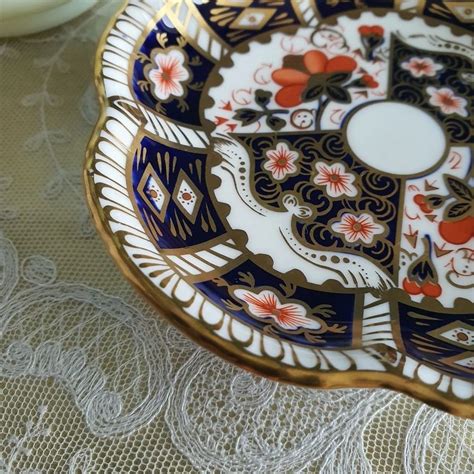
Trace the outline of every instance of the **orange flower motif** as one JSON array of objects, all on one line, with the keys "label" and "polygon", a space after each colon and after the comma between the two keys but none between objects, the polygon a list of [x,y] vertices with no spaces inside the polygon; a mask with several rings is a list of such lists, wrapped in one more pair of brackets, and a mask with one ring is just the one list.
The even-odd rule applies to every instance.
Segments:
[{"label": "orange flower motif", "polygon": [[159,53],[155,55],[154,60],[156,67],[150,70],[149,77],[152,83],[154,92],[157,98],[161,100],[168,100],[171,96],[180,97],[184,95],[183,82],[189,79],[190,75],[185,66],[185,57],[181,51],[173,49],[166,53]]},{"label": "orange flower motif", "polygon": [[350,213],[346,213],[341,216],[341,220],[333,224],[332,228],[334,231],[343,235],[347,243],[354,243],[360,240],[364,244],[371,244],[375,235],[382,234],[384,230],[383,226],[375,222],[371,215],[364,213],[359,215],[355,215]]},{"label": "orange flower motif", "polygon": [[264,168],[272,173],[273,178],[277,180],[282,180],[289,174],[296,173],[297,167],[294,162],[298,159],[298,153],[291,150],[286,143],[282,142],[277,144],[276,148],[268,151],[266,153],[267,160],[264,165]]},{"label": "orange flower motif", "polygon": [[376,25],[371,26],[369,25],[363,25],[358,28],[358,30],[361,38],[361,42],[365,51],[365,56],[367,60],[373,61],[375,58],[375,50],[379,47],[384,43],[384,30],[382,26]]},{"label": "orange flower motif", "polygon": [[364,74],[361,78],[361,81],[364,86],[368,88],[376,88],[380,85],[379,84],[372,76],[368,74]]},{"label": "orange flower motif", "polygon": [[406,70],[409,71],[412,76],[416,78],[420,78],[424,76],[430,77],[434,77],[443,67],[443,66],[434,62],[431,58],[427,57],[413,57],[408,61],[401,63],[401,67]]},{"label": "orange flower motif", "polygon": [[275,100],[281,107],[293,107],[299,105],[303,102],[302,93],[306,89],[311,78],[316,75],[331,75],[337,73],[351,73],[356,69],[357,65],[356,61],[351,57],[342,55],[334,57],[330,59],[321,51],[313,50],[306,53],[302,56],[292,56],[292,67],[283,67],[273,72],[272,78],[276,83],[282,87],[275,96]]},{"label": "orange flower motif", "polygon": [[426,90],[430,97],[429,102],[432,105],[439,108],[441,112],[447,115],[452,114],[457,114],[463,117],[468,117],[468,112],[466,108],[467,104],[467,100],[454,94],[452,90],[448,88],[443,88],[437,89],[434,87],[428,87]]},{"label": "orange flower motif", "polygon": [[336,163],[332,165],[329,165],[323,162],[317,162],[315,166],[317,173],[314,179],[314,183],[319,186],[325,186],[327,194],[331,197],[338,198],[336,197],[344,196],[355,197],[357,194],[357,189],[353,184],[355,177],[352,173],[346,172],[345,166],[341,163]]},{"label": "orange flower motif", "polygon": [[367,25],[363,25],[358,28],[359,34],[363,37],[373,36],[378,37],[383,37],[384,33],[384,31],[383,27],[377,25],[371,26]]},{"label": "orange flower motif", "polygon": [[259,318],[266,319],[271,319],[280,327],[287,330],[296,330],[301,328],[314,329],[320,329],[321,325],[313,319],[306,316],[307,312],[303,305],[295,303],[286,303],[282,304],[276,294],[269,290],[263,290],[259,293],[255,293],[244,289],[237,289],[234,293],[235,296],[247,304],[249,313]]}]

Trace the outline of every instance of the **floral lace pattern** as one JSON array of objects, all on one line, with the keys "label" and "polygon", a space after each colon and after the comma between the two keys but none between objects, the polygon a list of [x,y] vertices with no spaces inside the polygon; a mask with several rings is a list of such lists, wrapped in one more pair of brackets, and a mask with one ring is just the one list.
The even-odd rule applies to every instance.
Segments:
[{"label": "floral lace pattern", "polygon": [[[72,23],[47,34],[0,43],[0,62],[10,76],[24,63],[34,70],[35,81],[15,79],[22,87],[6,82],[13,98],[6,105],[16,135],[26,119],[25,130],[3,145],[10,159],[0,162],[0,472],[103,472],[107,470],[141,472],[165,466],[180,472],[401,472],[418,473],[471,472],[474,468],[469,446],[474,430],[473,424],[420,405],[407,397],[383,390],[317,391],[285,386],[251,375],[214,357],[163,324],[120,277],[90,225],[83,202],[80,178],[83,151],[98,110],[91,85],[91,59],[97,38],[118,2],[105,2]],[[256,304],[257,317],[308,324],[317,331],[318,322],[301,305],[274,294],[268,304]],[[348,196],[358,188],[346,169],[319,169],[315,175],[315,184]],[[380,31],[364,31],[366,55],[377,54]],[[276,150],[287,159],[285,170],[299,164],[289,145]],[[389,459],[380,460],[380,452],[394,454]],[[330,185],[332,175],[338,175],[339,184]],[[370,223],[372,233],[378,231],[377,223]],[[266,296],[262,290],[254,298]]]}]

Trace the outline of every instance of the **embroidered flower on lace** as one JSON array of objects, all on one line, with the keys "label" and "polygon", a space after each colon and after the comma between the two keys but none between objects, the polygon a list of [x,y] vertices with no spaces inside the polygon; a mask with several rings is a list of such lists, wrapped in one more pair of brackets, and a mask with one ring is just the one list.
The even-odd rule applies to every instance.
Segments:
[{"label": "embroidered flower on lace", "polygon": [[[32,452],[30,446],[37,438],[48,437],[51,433],[50,428],[42,421],[47,411],[47,406],[43,405],[40,405],[37,410],[37,416],[33,419],[29,419],[25,424],[25,428],[23,434],[12,434],[8,439],[10,447],[5,457],[0,456],[0,472],[7,474],[12,473],[17,471],[17,464],[24,463],[22,458],[30,456]],[[27,472],[40,472],[30,467]]]}]

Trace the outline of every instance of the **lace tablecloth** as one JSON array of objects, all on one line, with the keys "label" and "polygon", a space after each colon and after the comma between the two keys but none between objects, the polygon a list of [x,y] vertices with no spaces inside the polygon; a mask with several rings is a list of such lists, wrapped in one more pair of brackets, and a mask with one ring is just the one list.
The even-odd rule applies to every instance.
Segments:
[{"label": "lace tablecloth", "polygon": [[1,122],[0,207],[0,472],[191,472],[456,473],[474,473],[474,423],[439,412],[403,395],[383,390],[318,391],[285,386],[253,376],[200,349],[166,324],[121,276],[92,226],[85,203],[81,176],[85,148],[98,113],[92,75],[95,49],[99,35],[119,3],[110,0],[65,26],[36,36],[0,42]]}]

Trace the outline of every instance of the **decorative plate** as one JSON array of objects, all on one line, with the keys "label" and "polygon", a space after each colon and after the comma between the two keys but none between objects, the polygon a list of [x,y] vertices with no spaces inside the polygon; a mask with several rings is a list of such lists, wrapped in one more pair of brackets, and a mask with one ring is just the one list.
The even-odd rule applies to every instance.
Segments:
[{"label": "decorative plate", "polygon": [[474,383],[474,222],[472,176],[474,50],[473,35],[474,9],[470,2],[398,0],[306,0],[284,1],[262,0],[129,0],[112,22],[98,49],[96,76],[103,111],[88,149],[85,177],[87,196],[97,227],[122,271],[168,318],[194,340],[240,366],[281,381],[322,388],[351,387],[386,387],[401,391],[460,416],[474,417],[473,393]]}]

